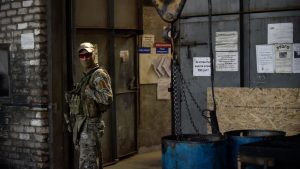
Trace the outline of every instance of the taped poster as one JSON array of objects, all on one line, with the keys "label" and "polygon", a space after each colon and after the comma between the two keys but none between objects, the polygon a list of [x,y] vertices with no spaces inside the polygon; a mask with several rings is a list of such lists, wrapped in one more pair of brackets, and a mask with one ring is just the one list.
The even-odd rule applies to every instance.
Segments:
[{"label": "taped poster", "polygon": [[278,73],[292,73],[292,68],[293,44],[276,44],[274,45],[275,55],[275,72]]},{"label": "taped poster", "polygon": [[219,52],[220,51],[238,51],[238,44],[234,43],[236,44],[219,44],[215,45],[215,50]]},{"label": "taped poster", "polygon": [[268,44],[283,43],[293,43],[293,23],[277,23],[273,24],[268,24]]},{"label": "taped poster", "polygon": [[150,34],[145,34],[143,35],[142,36],[142,47],[148,47],[152,48],[154,44],[155,40],[155,36]]},{"label": "taped poster", "polygon": [[129,60],[129,51],[127,50],[121,50],[120,53],[120,58],[122,62],[123,63],[127,63]]},{"label": "taped poster", "polygon": [[21,34],[21,48],[24,49],[34,49],[34,34],[32,33],[24,33],[26,34]]},{"label": "taped poster", "polygon": [[293,68],[293,73],[300,73],[300,43],[296,43],[295,45],[294,43],[293,49],[294,53]]},{"label": "taped poster", "polygon": [[211,67],[210,58],[208,57],[193,57],[193,76],[211,76]]},{"label": "taped poster", "polygon": [[[168,64],[168,60],[165,64],[166,58],[162,64],[160,62],[163,57],[170,59],[172,58],[172,55],[170,54],[156,54],[156,48],[151,48],[151,52],[149,53],[140,53],[139,56],[139,72],[140,84],[157,84],[159,78],[169,77],[169,74],[171,70],[169,68],[169,72],[166,71],[166,69],[170,67],[170,64]],[[165,72],[164,76],[161,75],[161,72]]]},{"label": "taped poster", "polygon": [[158,78],[157,89],[157,100],[170,100],[170,93],[169,91],[171,80],[170,78],[160,78],[159,80]]},{"label": "taped poster", "polygon": [[238,43],[238,32],[236,31],[226,31],[224,32],[216,32],[216,44],[233,44]]},{"label": "taped poster", "polygon": [[216,71],[238,71],[238,52],[216,52]]},{"label": "taped poster", "polygon": [[257,69],[257,73],[274,73],[274,50],[273,45],[256,45],[256,53]]}]

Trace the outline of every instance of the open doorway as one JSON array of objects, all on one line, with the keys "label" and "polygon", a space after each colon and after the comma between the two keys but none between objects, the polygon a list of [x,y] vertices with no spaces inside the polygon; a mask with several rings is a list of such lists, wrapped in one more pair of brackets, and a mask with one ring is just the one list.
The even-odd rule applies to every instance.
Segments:
[{"label": "open doorway", "polygon": [[[100,66],[106,69],[111,77],[114,96],[114,101],[111,109],[103,114],[103,119],[106,125],[105,133],[102,139],[102,146],[104,166],[115,162],[120,158],[133,154],[137,152],[137,139],[138,95],[137,55],[136,51],[137,45],[137,37],[140,31],[140,16],[139,6],[142,4],[137,0],[117,0],[113,1],[109,0],[90,0],[88,3],[84,0],[77,0],[74,2],[69,2],[68,6],[69,10],[69,44],[69,55],[68,61],[70,66],[68,74],[70,80],[69,85],[78,82],[83,73],[76,53],[77,46],[83,42],[91,42],[96,46],[98,53],[98,62]],[[75,151],[73,159],[74,163],[74,168],[77,168],[76,159],[78,155]]]}]

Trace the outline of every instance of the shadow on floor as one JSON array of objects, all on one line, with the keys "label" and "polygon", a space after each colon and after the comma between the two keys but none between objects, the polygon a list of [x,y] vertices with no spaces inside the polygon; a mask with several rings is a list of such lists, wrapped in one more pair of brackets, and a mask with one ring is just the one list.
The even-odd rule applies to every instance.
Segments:
[{"label": "shadow on floor", "polygon": [[129,158],[125,159],[122,160],[115,164],[110,166],[104,167],[104,169],[161,169],[161,151],[153,151],[155,152],[143,153],[137,154]]}]

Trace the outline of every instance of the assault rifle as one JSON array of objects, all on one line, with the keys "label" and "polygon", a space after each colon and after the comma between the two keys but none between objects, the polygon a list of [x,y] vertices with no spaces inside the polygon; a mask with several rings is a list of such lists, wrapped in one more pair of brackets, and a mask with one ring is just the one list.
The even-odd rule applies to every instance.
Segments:
[{"label": "assault rifle", "polygon": [[[74,127],[75,120],[75,116],[70,110],[70,106],[68,110],[68,113],[64,113],[64,118],[67,125],[67,128],[69,132],[72,132],[73,127]],[[75,95],[79,96],[80,94],[80,90],[81,88],[79,84],[76,85],[75,84],[72,90],[65,93],[65,100],[68,105],[70,105],[71,101],[71,97],[74,95]]]}]

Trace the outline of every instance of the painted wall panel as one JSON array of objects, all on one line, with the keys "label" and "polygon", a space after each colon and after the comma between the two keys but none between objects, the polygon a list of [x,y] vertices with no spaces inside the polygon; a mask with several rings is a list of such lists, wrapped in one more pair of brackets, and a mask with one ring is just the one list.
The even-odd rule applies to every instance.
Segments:
[{"label": "painted wall panel", "polygon": [[243,0],[244,10],[247,11],[255,12],[256,11],[263,11],[278,10],[282,10],[299,9],[300,7],[300,5],[299,0],[261,0]]},{"label": "painted wall panel", "polygon": [[76,27],[95,27],[106,28],[107,26],[107,9],[108,9],[106,0],[89,0],[87,4],[87,1],[77,0],[75,2],[75,15],[74,20],[75,18],[75,23]]},{"label": "painted wall panel", "polygon": [[[180,38],[179,43],[180,47],[178,52],[180,53],[180,64],[182,75],[185,80],[187,85],[193,96],[197,101],[197,103],[202,110],[206,108],[206,93],[207,87],[211,87],[211,82],[210,77],[197,77],[193,76],[193,57],[209,57],[209,45],[208,47],[209,38],[208,17],[195,17],[190,19],[180,20]],[[185,93],[186,97],[181,97],[182,99],[181,105],[182,127],[183,133],[192,133],[196,132],[193,127],[192,123],[190,119],[194,119],[193,120],[197,129],[201,133],[206,133],[206,122],[202,116],[201,112],[193,102],[191,96],[186,88]],[[239,32],[239,15],[229,15],[227,16],[214,16],[212,20],[213,44],[215,43],[215,32],[231,31]],[[240,86],[240,74],[239,70],[234,72],[215,72],[215,86]]]},{"label": "painted wall panel", "polygon": [[[203,0],[187,0],[186,3],[186,4],[182,12],[182,16],[184,17],[191,16],[208,15],[208,2],[207,0],[201,1]],[[239,12],[240,1],[238,0],[212,0],[212,10],[213,14],[216,14],[235,13]]]},{"label": "painted wall panel", "polygon": [[249,25],[249,32],[245,32],[245,34],[249,34],[247,39],[245,39],[245,45],[249,47],[249,55],[245,55],[249,61],[249,70],[244,71],[249,73],[250,77],[249,78],[249,86],[252,87],[300,87],[300,77],[299,73],[257,73],[256,56],[256,45],[264,44],[268,44],[267,38],[268,40],[268,24],[279,23],[293,23],[293,43],[300,43],[300,12],[273,12],[271,13],[251,14],[246,22],[248,28]]},{"label": "painted wall panel", "polygon": [[[299,39],[300,37],[299,29],[300,20],[299,1],[295,0],[289,0],[285,1],[281,0],[251,1],[245,1],[240,5],[240,1],[216,1],[212,0],[212,34],[214,57],[216,57],[215,48],[215,33],[225,31],[238,31],[238,40],[239,64],[237,72],[215,72],[214,82],[216,87],[253,87],[276,88],[300,88],[300,80],[299,73],[257,73],[256,62],[256,45],[267,44],[268,40],[268,24],[275,23],[293,23],[293,43],[300,43]],[[193,77],[192,74],[193,57],[208,57],[209,53],[208,40],[209,36],[208,14],[208,8],[207,1],[195,1],[187,1],[183,11],[181,19],[177,23],[176,27],[180,29],[180,37],[177,41],[180,64],[183,76],[199,105],[202,109],[206,107],[206,96],[205,92],[207,88],[211,86],[210,78],[206,77]],[[206,127],[206,122],[201,119],[201,115],[194,104],[191,98],[186,98],[190,105],[186,106],[182,96],[181,111],[183,131],[185,133],[195,132],[192,126],[190,118],[194,120],[202,132]],[[189,116],[187,107],[189,107],[192,117]]]},{"label": "painted wall panel", "polygon": [[138,27],[138,7],[137,0],[115,0],[114,4],[115,4],[114,16],[115,20],[115,27],[118,29],[137,29]]}]

